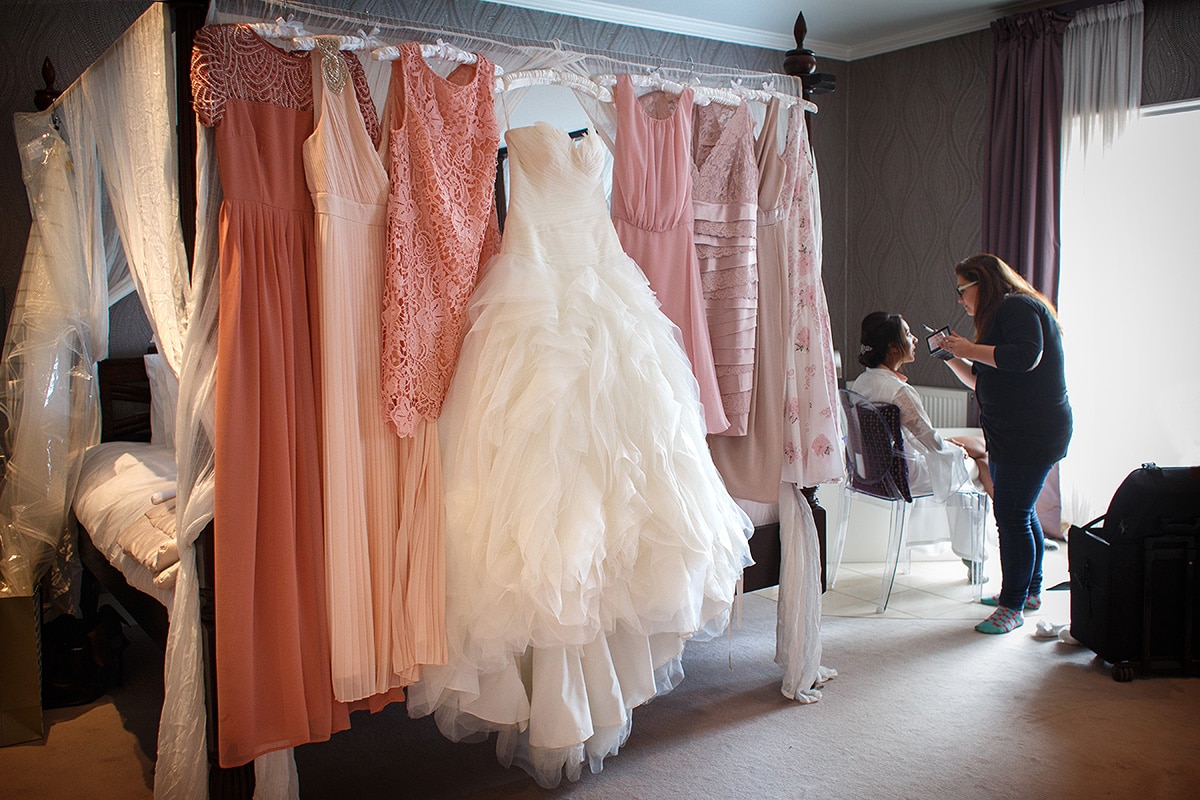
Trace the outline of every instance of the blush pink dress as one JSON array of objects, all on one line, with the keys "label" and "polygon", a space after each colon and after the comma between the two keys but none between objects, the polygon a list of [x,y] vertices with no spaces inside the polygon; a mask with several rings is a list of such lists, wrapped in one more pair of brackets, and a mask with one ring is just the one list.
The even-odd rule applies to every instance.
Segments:
[{"label": "blush pink dress", "polygon": [[[316,214],[316,248],[321,328],[323,474],[327,595],[330,623],[333,690],[337,699],[347,702],[384,694],[411,681],[411,676],[395,676],[392,667],[392,598],[396,535],[399,524],[399,442],[380,412],[380,346],[378,316],[382,295],[388,178],[374,143],[380,132],[374,114],[364,111],[350,84],[347,63],[328,39],[318,39],[319,56],[312,58],[315,131],[304,144],[304,164]],[[391,699],[403,699],[403,692],[395,690]]]},{"label": "blush pink dress", "polygon": [[436,421],[458,360],[468,304],[480,267],[498,248],[494,186],[499,135],[493,100],[494,66],[484,56],[441,77],[423,58],[418,42],[401,44],[399,57],[393,64],[384,115],[385,139],[383,155],[390,179],[381,324],[381,361],[383,416],[400,440],[400,525],[394,563],[393,612],[393,670],[400,675],[417,675],[422,664],[440,664],[446,661],[444,524],[442,474]]},{"label": "blush pink dress", "polygon": [[756,235],[758,174],[755,160],[753,120],[746,102],[733,107],[712,103],[696,107],[693,140],[694,171],[693,184],[694,232],[714,364],[724,410],[730,426],[720,435],[739,436],[746,435],[753,388],[758,289],[756,257]]},{"label": "blush pink dress", "polygon": [[639,98],[629,76],[619,74],[616,87],[617,127],[614,156],[611,214],[622,247],[644,272],[666,316],[677,326],[698,384],[707,433],[721,433],[730,427],[724,411],[715,367],[694,240],[694,215],[692,203],[692,157],[691,153],[693,92],[687,88],[678,96],[656,91]]},{"label": "blush pink dress", "polygon": [[[218,165],[224,196],[219,218],[220,308],[216,378],[214,552],[220,764],[234,767],[270,751],[325,739],[349,725],[348,707],[334,701],[331,677],[323,528],[319,419],[319,366],[316,362],[316,286],[313,206],[305,179],[301,147],[313,131],[311,54],[284,53],[242,26],[220,25],[203,28],[196,37],[191,72],[196,112],[204,125],[215,126]],[[360,63],[343,54],[352,81],[348,85],[369,120],[375,115]]]}]

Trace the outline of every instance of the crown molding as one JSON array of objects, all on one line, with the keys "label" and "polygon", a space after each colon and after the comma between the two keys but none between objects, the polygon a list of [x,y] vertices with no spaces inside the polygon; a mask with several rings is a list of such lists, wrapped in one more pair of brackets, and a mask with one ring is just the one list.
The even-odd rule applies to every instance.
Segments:
[{"label": "crown molding", "polygon": [[[986,29],[998,17],[995,11],[985,10],[971,16],[957,18],[948,22],[925,26],[919,29],[895,35],[883,37],[858,45],[842,48],[846,53],[842,60],[852,61],[896,51]],[[835,53],[819,51],[815,46],[810,46],[814,51],[831,58],[840,58]]]}]

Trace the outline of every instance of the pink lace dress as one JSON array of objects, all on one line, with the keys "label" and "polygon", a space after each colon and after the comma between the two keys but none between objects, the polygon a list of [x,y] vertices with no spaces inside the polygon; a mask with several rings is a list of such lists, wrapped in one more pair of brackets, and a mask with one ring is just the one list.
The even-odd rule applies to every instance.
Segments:
[{"label": "pink lace dress", "polygon": [[494,107],[493,64],[481,56],[476,65],[462,65],[444,79],[423,59],[418,42],[404,43],[393,66],[385,113],[388,127],[387,158],[391,184],[388,202],[387,253],[382,316],[382,366],[384,414],[399,436],[413,436],[418,419],[436,420],[456,364],[465,320],[466,303],[474,287],[479,265],[496,250],[494,186],[499,134]]},{"label": "pink lace dress", "polygon": [[404,43],[393,65],[385,108],[384,162],[390,176],[381,323],[381,368],[383,415],[400,440],[399,521],[394,566],[393,613],[393,670],[400,675],[419,675],[419,665],[446,662],[444,525],[442,471],[436,422],[459,356],[467,306],[480,266],[499,248],[493,190],[499,136],[493,101],[494,66],[483,56],[474,65],[460,65],[445,78],[434,71],[421,55],[419,43]]},{"label": "pink lace dress", "polygon": [[756,234],[758,177],[755,159],[753,121],[746,102],[732,107],[712,103],[696,107],[693,144],[694,167],[693,182],[694,233],[713,357],[722,403],[729,425],[720,435],[739,436],[746,435],[752,396],[757,316],[758,281],[756,258]]},{"label": "pink lace dress", "polygon": [[639,98],[628,75],[620,75],[616,86],[617,124],[614,158],[611,216],[623,249],[642,268],[666,316],[677,326],[699,387],[707,433],[719,433],[730,427],[721,400],[709,332],[693,231],[691,140],[693,93],[687,88],[678,96],[656,91]]},{"label": "pink lace dress", "polygon": [[[314,211],[303,168],[302,146],[313,130],[312,72],[309,53],[286,53],[270,45],[244,26],[222,25],[203,28],[196,36],[191,69],[195,108],[202,124],[215,127],[217,158],[224,196],[219,219],[220,307],[216,377],[214,555],[221,765],[236,766],[267,752],[325,739],[349,725],[348,707],[334,701],[331,679],[318,427],[319,367],[317,363]],[[342,53],[351,80],[346,89],[353,92],[369,125],[374,125],[375,113],[359,61]]]}]

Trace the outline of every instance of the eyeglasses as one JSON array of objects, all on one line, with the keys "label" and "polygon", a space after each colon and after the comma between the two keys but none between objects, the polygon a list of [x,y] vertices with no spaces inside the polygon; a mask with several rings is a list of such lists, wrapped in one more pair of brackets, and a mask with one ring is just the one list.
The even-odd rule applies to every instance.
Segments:
[{"label": "eyeglasses", "polygon": [[962,297],[966,289],[976,286],[980,282],[977,280],[956,286],[955,289],[959,297]]}]

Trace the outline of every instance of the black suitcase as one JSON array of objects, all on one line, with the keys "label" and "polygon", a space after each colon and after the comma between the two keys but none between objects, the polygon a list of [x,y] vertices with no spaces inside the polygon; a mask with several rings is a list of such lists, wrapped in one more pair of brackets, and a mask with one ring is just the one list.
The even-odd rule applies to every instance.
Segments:
[{"label": "black suitcase", "polygon": [[1200,668],[1200,575],[1196,564],[1200,547],[1200,467],[1160,467],[1146,463],[1127,477],[1114,494],[1106,514],[1083,527],[1072,526],[1067,537],[1071,593],[1071,635],[1111,664],[1114,680],[1130,681],[1136,670],[1145,675],[1154,667],[1174,666],[1191,675]]}]

